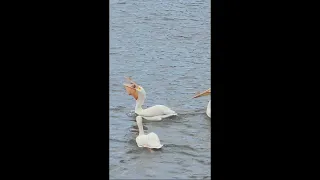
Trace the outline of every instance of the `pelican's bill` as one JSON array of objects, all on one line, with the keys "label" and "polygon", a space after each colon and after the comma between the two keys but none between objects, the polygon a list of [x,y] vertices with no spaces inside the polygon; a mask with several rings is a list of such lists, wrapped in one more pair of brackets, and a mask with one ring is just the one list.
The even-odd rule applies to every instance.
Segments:
[{"label": "pelican's bill", "polygon": [[126,90],[128,94],[129,95],[133,96],[137,101],[138,98],[138,93],[136,89],[135,88],[135,84],[129,84],[125,83],[122,85],[124,85]]},{"label": "pelican's bill", "polygon": [[196,98],[209,95],[211,94],[211,88],[209,88],[209,89],[200,93],[198,93],[192,98]]}]

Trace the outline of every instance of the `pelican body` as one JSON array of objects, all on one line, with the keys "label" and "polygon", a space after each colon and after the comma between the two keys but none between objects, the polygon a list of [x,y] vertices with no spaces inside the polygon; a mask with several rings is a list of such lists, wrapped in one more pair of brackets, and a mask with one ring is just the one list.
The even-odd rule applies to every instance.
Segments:
[{"label": "pelican body", "polygon": [[136,120],[139,130],[139,134],[137,138],[136,136],[136,142],[139,148],[140,147],[145,147],[153,149],[159,149],[163,146],[160,142],[160,140],[156,134],[152,132],[148,134],[144,134],[144,132],[142,122],[142,117],[137,115]]},{"label": "pelican body", "polygon": [[142,86],[140,86],[134,82],[130,79],[129,79],[131,83],[130,84],[126,83],[124,85],[128,94],[134,97],[136,101],[135,112],[137,114],[145,119],[152,121],[159,121],[165,118],[172,116],[177,115],[177,113],[169,108],[163,105],[157,105],[150,107],[146,109],[143,109],[142,106],[143,105],[146,98],[146,92]]},{"label": "pelican body", "polygon": [[[199,93],[198,93],[192,98],[197,98],[203,96],[207,96],[211,94],[211,88],[209,88],[209,89],[203,92]],[[209,100],[209,102],[207,106],[206,112],[207,116],[211,118],[211,100]]]}]

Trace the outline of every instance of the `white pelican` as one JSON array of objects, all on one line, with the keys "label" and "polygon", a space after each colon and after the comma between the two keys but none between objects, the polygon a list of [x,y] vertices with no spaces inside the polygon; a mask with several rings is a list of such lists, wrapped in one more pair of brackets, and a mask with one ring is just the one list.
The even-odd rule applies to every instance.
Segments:
[{"label": "white pelican", "polygon": [[139,148],[140,147],[147,147],[149,150],[155,148],[155,149],[159,149],[163,146],[160,142],[159,138],[158,137],[155,133],[152,132],[146,135],[144,133],[142,122],[142,117],[137,115],[136,120],[139,130],[139,134],[137,138],[136,136],[136,142]]},{"label": "white pelican", "polygon": [[[198,93],[192,98],[197,98],[202,96],[206,96],[211,94],[211,88],[209,88],[209,89],[200,93]],[[211,118],[211,100],[209,100],[209,103],[208,103],[206,112],[207,116]]]},{"label": "white pelican", "polygon": [[165,106],[161,105],[156,105],[143,110],[142,106],[146,98],[146,93],[142,86],[140,86],[131,80],[131,78],[127,78],[130,82],[130,84],[125,83],[124,85],[128,94],[134,97],[136,101],[135,112],[137,114],[145,119],[152,121],[159,121],[163,119],[177,114],[176,112]]}]

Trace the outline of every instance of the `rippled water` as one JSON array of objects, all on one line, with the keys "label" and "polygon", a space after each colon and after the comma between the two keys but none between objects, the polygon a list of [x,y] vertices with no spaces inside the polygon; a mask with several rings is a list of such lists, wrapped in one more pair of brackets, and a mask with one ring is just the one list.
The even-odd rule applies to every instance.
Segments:
[{"label": "rippled water", "polygon": [[[210,87],[210,1],[182,0],[178,1],[166,0],[110,0],[110,7],[110,117],[110,161],[109,170],[111,179],[144,179],[149,178],[210,179],[211,153],[210,141],[211,137],[210,129],[211,121],[205,114],[206,106],[211,96],[191,99],[195,92],[205,90]],[[160,104],[168,106],[180,115],[165,119],[160,122],[148,122],[144,121],[144,125],[148,128],[147,132],[153,132],[157,134],[164,145],[162,150],[151,153],[145,149],[137,147],[135,140],[137,134],[129,131],[135,124],[135,117],[129,114],[134,109],[135,101],[132,97],[127,95],[123,86],[124,76],[130,76],[147,91],[147,96],[144,107]]]}]

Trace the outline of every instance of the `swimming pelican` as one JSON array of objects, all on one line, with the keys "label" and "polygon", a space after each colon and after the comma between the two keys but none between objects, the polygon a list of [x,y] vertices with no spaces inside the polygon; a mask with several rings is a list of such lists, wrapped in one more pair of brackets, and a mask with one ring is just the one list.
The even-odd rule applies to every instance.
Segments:
[{"label": "swimming pelican", "polygon": [[[197,98],[202,96],[206,96],[211,94],[211,88],[209,88],[209,89],[200,93],[198,93],[192,98]],[[211,100],[209,100],[209,103],[208,103],[206,112],[207,116],[211,118]]]},{"label": "swimming pelican", "polygon": [[139,130],[139,134],[137,138],[136,136],[136,142],[139,148],[140,147],[146,147],[150,150],[154,148],[156,149],[160,149],[163,145],[160,143],[160,139],[158,138],[157,134],[156,134],[152,132],[146,135],[144,133],[142,122],[142,117],[137,115],[136,120]]},{"label": "swimming pelican", "polygon": [[124,83],[125,88],[128,94],[134,97],[136,101],[135,112],[137,114],[145,119],[152,121],[159,121],[163,119],[177,114],[176,112],[165,106],[161,105],[156,105],[143,110],[142,106],[146,98],[146,93],[143,87],[133,82],[131,78],[127,78],[130,82],[130,84]]}]

